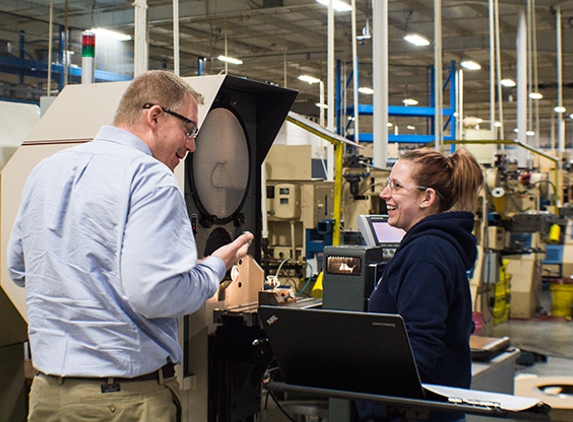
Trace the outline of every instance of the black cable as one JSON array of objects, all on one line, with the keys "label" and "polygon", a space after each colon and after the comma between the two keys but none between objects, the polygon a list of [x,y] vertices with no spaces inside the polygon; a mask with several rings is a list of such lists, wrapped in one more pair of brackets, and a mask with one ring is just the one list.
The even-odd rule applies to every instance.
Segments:
[{"label": "black cable", "polygon": [[270,395],[270,393],[267,389],[267,394],[265,399],[264,410],[266,411],[268,408],[268,399]]}]

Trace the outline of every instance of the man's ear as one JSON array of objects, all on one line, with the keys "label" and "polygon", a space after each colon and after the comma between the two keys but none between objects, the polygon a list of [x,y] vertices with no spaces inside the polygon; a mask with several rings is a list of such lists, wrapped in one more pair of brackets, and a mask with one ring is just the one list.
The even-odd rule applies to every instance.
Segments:
[{"label": "man's ear", "polygon": [[145,120],[147,124],[154,128],[157,128],[158,118],[163,112],[160,107],[151,107],[151,108],[147,114],[146,112]]}]

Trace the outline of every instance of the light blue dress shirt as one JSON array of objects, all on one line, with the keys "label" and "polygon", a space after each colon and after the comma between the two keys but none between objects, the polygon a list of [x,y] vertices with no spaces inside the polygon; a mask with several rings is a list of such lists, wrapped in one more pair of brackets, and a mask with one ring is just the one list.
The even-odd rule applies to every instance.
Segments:
[{"label": "light blue dress shirt", "polygon": [[16,284],[26,288],[30,342],[34,367],[43,373],[65,376],[116,377],[134,377],[154,371],[169,362],[177,363],[182,360],[182,352],[178,339],[178,317],[194,312],[210,297],[214,295],[226,270],[221,258],[210,257],[198,264],[196,246],[184,199],[175,177],[166,165],[153,158],[147,144],[132,134],[114,127],[104,126],[93,141],[61,151],[39,163],[30,174],[23,192],[22,201],[8,246],[8,263],[10,275]]}]

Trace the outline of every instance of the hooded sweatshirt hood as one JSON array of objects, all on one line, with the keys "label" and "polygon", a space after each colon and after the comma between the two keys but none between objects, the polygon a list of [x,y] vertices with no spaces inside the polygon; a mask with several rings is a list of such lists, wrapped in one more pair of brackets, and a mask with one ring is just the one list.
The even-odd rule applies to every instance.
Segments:
[{"label": "hooded sweatshirt hood", "polygon": [[448,241],[456,250],[463,262],[465,270],[468,271],[473,268],[477,255],[477,251],[476,247],[477,239],[472,233],[474,225],[474,215],[469,212],[448,212],[431,215],[426,217],[413,226],[410,230],[404,237],[400,245],[400,249],[407,247],[410,243],[414,242],[422,236],[436,236]]}]

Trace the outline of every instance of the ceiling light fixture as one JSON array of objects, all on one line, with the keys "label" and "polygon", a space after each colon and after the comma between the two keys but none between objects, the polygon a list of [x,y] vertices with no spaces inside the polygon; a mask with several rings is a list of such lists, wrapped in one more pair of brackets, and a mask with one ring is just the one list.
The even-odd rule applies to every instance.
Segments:
[{"label": "ceiling light fixture", "polygon": [[526,136],[531,137],[533,137],[535,134],[535,132],[533,131],[526,131]]},{"label": "ceiling light fixture", "polygon": [[565,107],[561,106],[556,106],[554,109],[555,112],[558,113],[565,113],[566,109]]},{"label": "ceiling light fixture", "polygon": [[415,99],[411,98],[407,98],[403,100],[403,104],[406,106],[414,106],[419,104],[419,102]]},{"label": "ceiling light fixture", "polygon": [[537,92],[532,92],[528,94],[529,98],[535,100],[539,100],[543,98],[543,95],[541,93]]},{"label": "ceiling light fixture", "polygon": [[513,80],[508,78],[500,80],[500,83],[502,86],[511,88],[516,86],[516,82]]},{"label": "ceiling light fixture", "polygon": [[103,36],[115,39],[121,41],[128,41],[132,39],[133,38],[129,35],[115,31],[106,29],[104,28],[93,28],[88,31],[88,32],[92,32],[96,34],[97,35]]},{"label": "ceiling light fixture", "polygon": [[326,109],[328,109],[328,105],[327,104],[319,103],[315,103],[315,106],[319,108]]},{"label": "ceiling light fixture", "polygon": [[223,55],[219,55],[217,58],[218,60],[232,64],[239,65],[243,64],[243,61],[240,59]]},{"label": "ceiling light fixture", "polygon": [[358,90],[358,92],[363,93],[361,94],[373,95],[374,91],[372,88],[366,87],[359,87]]},{"label": "ceiling light fixture", "polygon": [[404,38],[404,40],[409,42],[417,46],[423,47],[424,46],[428,46],[430,45],[430,41],[426,38],[418,34],[413,33],[411,34],[407,34]]},{"label": "ceiling light fixture", "polygon": [[[351,6],[348,4],[340,0],[332,0],[332,6],[335,11],[340,12],[348,12],[353,10]],[[329,0],[317,0],[315,1],[323,5],[328,6],[329,4]]]},{"label": "ceiling light fixture", "polygon": [[460,63],[460,65],[463,67],[468,70],[479,70],[481,69],[481,65],[478,63],[472,60],[465,60]]},{"label": "ceiling light fixture", "polygon": [[315,77],[308,75],[301,75],[297,77],[299,78],[298,79],[304,82],[311,84],[319,83],[321,80]]},{"label": "ceiling light fixture", "polygon": [[362,41],[373,38],[372,37],[372,34],[370,28],[369,21],[367,18],[365,25],[362,30],[362,35],[357,36],[356,38],[358,41]]}]

